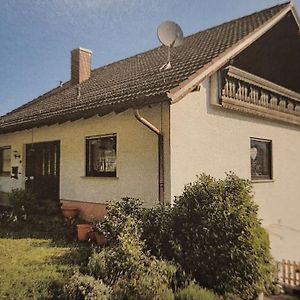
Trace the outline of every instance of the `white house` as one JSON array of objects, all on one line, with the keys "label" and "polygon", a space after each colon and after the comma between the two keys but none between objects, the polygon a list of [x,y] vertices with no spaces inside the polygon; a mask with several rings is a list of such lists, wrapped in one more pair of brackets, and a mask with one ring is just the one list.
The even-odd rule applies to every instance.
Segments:
[{"label": "white house", "polygon": [[71,80],[5,115],[0,118],[0,190],[3,196],[13,188],[32,188],[42,199],[53,198],[79,207],[85,217],[99,217],[105,213],[105,203],[109,200],[129,196],[140,198],[149,206],[158,201],[169,202],[182,191],[185,184],[195,180],[197,174],[204,172],[219,178],[230,170],[242,177],[252,180],[255,194],[264,226],[269,230],[275,258],[300,260],[300,191],[299,187],[300,177],[300,54],[299,20],[292,4],[285,3],[186,37],[182,46],[171,49],[172,69],[160,70],[167,58],[167,48],[161,47],[91,71],[91,51],[81,48],[72,51],[71,70]]}]

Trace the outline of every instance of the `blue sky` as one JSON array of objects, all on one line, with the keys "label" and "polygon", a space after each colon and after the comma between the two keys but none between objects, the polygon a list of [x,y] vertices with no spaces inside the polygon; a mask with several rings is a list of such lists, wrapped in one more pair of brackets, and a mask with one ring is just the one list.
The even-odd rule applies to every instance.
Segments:
[{"label": "blue sky", "polygon": [[[22,104],[44,93],[58,85],[60,80],[65,81],[69,80],[70,74],[70,50],[79,47],[90,48],[93,52],[93,69],[106,64],[155,47],[160,45],[156,35],[157,26],[164,20],[172,20],[180,24],[185,35],[187,35],[241,16],[284,2],[275,0],[133,0],[0,0],[0,38],[1,42],[0,53],[0,116]],[[296,7],[300,12],[300,0],[294,0]]]}]

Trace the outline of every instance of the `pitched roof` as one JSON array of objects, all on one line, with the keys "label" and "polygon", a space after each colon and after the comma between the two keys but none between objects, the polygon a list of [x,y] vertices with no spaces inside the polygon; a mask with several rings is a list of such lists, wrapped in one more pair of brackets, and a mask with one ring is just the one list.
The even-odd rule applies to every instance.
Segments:
[{"label": "pitched roof", "polygon": [[285,3],[217,26],[186,37],[182,46],[171,50],[172,69],[160,71],[160,67],[166,62],[167,54],[167,47],[160,47],[108,65],[93,70],[90,78],[81,84],[80,99],[77,98],[77,85],[71,85],[69,81],[61,87],[56,88],[1,117],[0,118],[0,133],[8,132],[78,119],[83,117],[87,118],[96,114],[104,115],[114,111],[118,112],[130,108],[164,101],[168,99],[167,92],[181,83],[222,53],[236,44],[254,31],[262,26],[290,4]]}]

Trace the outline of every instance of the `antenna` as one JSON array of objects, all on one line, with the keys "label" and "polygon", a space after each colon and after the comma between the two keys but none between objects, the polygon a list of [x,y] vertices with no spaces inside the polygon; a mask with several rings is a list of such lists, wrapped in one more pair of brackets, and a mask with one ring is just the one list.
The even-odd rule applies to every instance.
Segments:
[{"label": "antenna", "polygon": [[168,59],[167,63],[160,67],[160,70],[166,70],[171,68],[170,53],[170,49],[174,47],[180,46],[183,42],[183,32],[179,25],[172,21],[163,21],[159,26],[157,30],[157,34],[158,38],[161,43],[162,44],[168,47]]}]

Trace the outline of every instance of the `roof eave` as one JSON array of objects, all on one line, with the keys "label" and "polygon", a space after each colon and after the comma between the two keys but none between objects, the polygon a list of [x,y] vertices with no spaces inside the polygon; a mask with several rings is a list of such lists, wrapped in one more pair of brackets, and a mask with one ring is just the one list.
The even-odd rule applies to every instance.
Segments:
[{"label": "roof eave", "polygon": [[171,100],[171,104],[178,102],[204,80],[226,64],[230,60],[249,46],[269,30],[283,18],[288,12],[292,12],[300,29],[300,20],[294,7],[293,3],[289,3],[289,4],[264,24],[253,31],[244,38],[234,45],[216,57],[211,61],[198,70],[192,75],[182,82],[177,86],[168,92],[168,96]]},{"label": "roof eave", "polygon": [[[129,109],[133,109],[140,108],[153,104],[169,101],[169,99],[166,93],[160,94],[139,99],[133,104],[123,103],[118,104],[111,107],[107,107],[99,109],[96,108],[92,109],[88,109],[84,111],[79,111],[75,113],[69,113],[65,114],[46,117],[42,119],[38,120],[33,120],[28,122],[24,122],[17,124],[11,124],[7,126],[0,128],[0,135],[14,132],[19,131],[25,130],[58,124],[62,124],[68,122],[72,122],[81,119],[87,119],[96,116],[101,116],[107,115],[113,112],[117,114],[125,111]],[[147,99],[147,101],[144,100]]]}]

